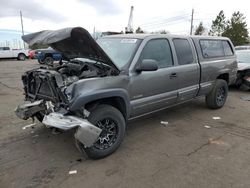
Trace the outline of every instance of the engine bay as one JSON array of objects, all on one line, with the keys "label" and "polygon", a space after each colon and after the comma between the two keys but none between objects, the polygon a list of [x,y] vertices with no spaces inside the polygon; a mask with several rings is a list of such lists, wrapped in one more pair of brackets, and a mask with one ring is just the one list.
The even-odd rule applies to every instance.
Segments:
[{"label": "engine bay", "polygon": [[97,77],[101,77],[111,75],[112,73],[109,67],[98,62],[89,62],[76,59],[73,60],[65,62],[61,65],[56,67],[50,68],[48,68],[56,71],[61,74],[63,79],[66,86],[70,85],[72,83],[81,79]]},{"label": "engine bay", "polygon": [[52,67],[50,66],[44,66],[37,69],[32,70],[25,73],[22,78],[26,95],[26,99],[31,101],[40,100],[51,101],[55,104],[57,103],[67,107],[68,99],[67,95],[65,91],[67,87],[68,87],[75,82],[79,80],[84,79],[98,77],[103,77],[113,75],[112,70],[110,67],[99,62],[88,60],[87,61],[76,59],[74,59],[69,61],[65,61],[59,64]]}]

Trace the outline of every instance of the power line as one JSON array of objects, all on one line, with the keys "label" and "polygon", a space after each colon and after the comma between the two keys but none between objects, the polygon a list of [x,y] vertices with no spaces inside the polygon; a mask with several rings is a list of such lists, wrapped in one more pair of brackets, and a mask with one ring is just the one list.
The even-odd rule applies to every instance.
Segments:
[{"label": "power line", "polygon": [[167,27],[174,25],[180,24],[183,23],[187,23],[187,21],[181,20],[178,21],[177,21],[170,23],[165,24],[167,23],[165,23],[154,25],[143,27],[142,28],[150,29],[152,28],[156,29],[154,28]]},{"label": "power line", "polygon": [[141,26],[143,28],[148,28],[160,26],[164,26],[175,25],[180,23],[184,23],[188,21],[185,19],[181,19],[183,20],[177,20],[169,22],[165,22],[157,23],[149,25]]},{"label": "power line", "polygon": [[145,22],[140,24],[137,24],[143,26],[158,24],[161,23],[167,23],[182,19],[187,19],[187,15],[181,15],[177,16],[168,18],[159,19],[156,21]]}]

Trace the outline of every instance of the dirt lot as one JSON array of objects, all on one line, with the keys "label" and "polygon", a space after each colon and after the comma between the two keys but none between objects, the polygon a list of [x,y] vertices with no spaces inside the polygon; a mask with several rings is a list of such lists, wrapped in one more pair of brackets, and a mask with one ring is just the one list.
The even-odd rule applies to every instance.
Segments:
[{"label": "dirt lot", "polygon": [[[192,187],[250,187],[250,101],[244,101],[239,97],[249,95],[249,92],[241,92],[231,88],[228,100],[224,108],[219,110],[212,110],[206,109],[204,98],[142,118],[129,123],[123,145],[112,155],[104,159],[95,161],[87,159],[79,153],[75,147],[72,132],[55,135],[38,123],[34,128],[21,129],[32,121],[22,121],[14,115],[15,106],[22,100],[22,87],[20,76],[26,70],[39,66],[36,61],[29,60],[24,62],[8,60],[0,62],[0,188],[15,187],[21,188],[26,187],[119,187]],[[77,170],[77,174],[68,175],[70,170]],[[169,125],[163,126],[160,121],[168,121]],[[214,120],[213,116],[220,116],[220,120]]]}]

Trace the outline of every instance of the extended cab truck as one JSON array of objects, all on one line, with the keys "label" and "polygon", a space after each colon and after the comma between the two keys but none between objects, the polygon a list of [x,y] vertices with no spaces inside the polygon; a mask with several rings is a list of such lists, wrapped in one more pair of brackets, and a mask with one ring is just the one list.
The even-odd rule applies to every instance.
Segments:
[{"label": "extended cab truck", "polygon": [[22,60],[22,61],[29,57],[29,50],[24,50],[12,49],[8,47],[0,47],[0,58],[17,58],[18,60]]},{"label": "extended cab truck", "polygon": [[[206,96],[206,103],[209,108],[217,109],[223,107],[226,101],[228,92],[228,85],[234,82],[236,78],[237,68],[236,56],[231,41],[227,38],[219,37],[183,36],[140,34],[117,35],[101,38],[96,42],[84,28],[67,28],[55,31],[44,31],[22,37],[28,44],[32,45],[38,42],[49,45],[62,53],[70,60],[57,67],[41,68],[32,70],[25,73],[22,78],[26,95],[24,103],[20,104],[16,110],[17,116],[23,119],[35,117],[48,127],[58,128],[62,130],[76,129],[75,137],[77,147],[91,158],[96,159],[104,157],[115,151],[123,140],[126,124],[129,120],[188,101],[200,96]],[[53,38],[47,36],[55,36]]]}]

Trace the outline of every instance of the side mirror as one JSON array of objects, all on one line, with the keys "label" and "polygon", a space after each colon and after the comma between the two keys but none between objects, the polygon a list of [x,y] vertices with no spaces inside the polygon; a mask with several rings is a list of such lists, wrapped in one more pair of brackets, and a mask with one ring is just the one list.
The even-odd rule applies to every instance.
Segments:
[{"label": "side mirror", "polygon": [[148,71],[154,71],[158,70],[158,62],[156,60],[152,59],[143,59],[142,61],[136,69],[137,72]]}]

